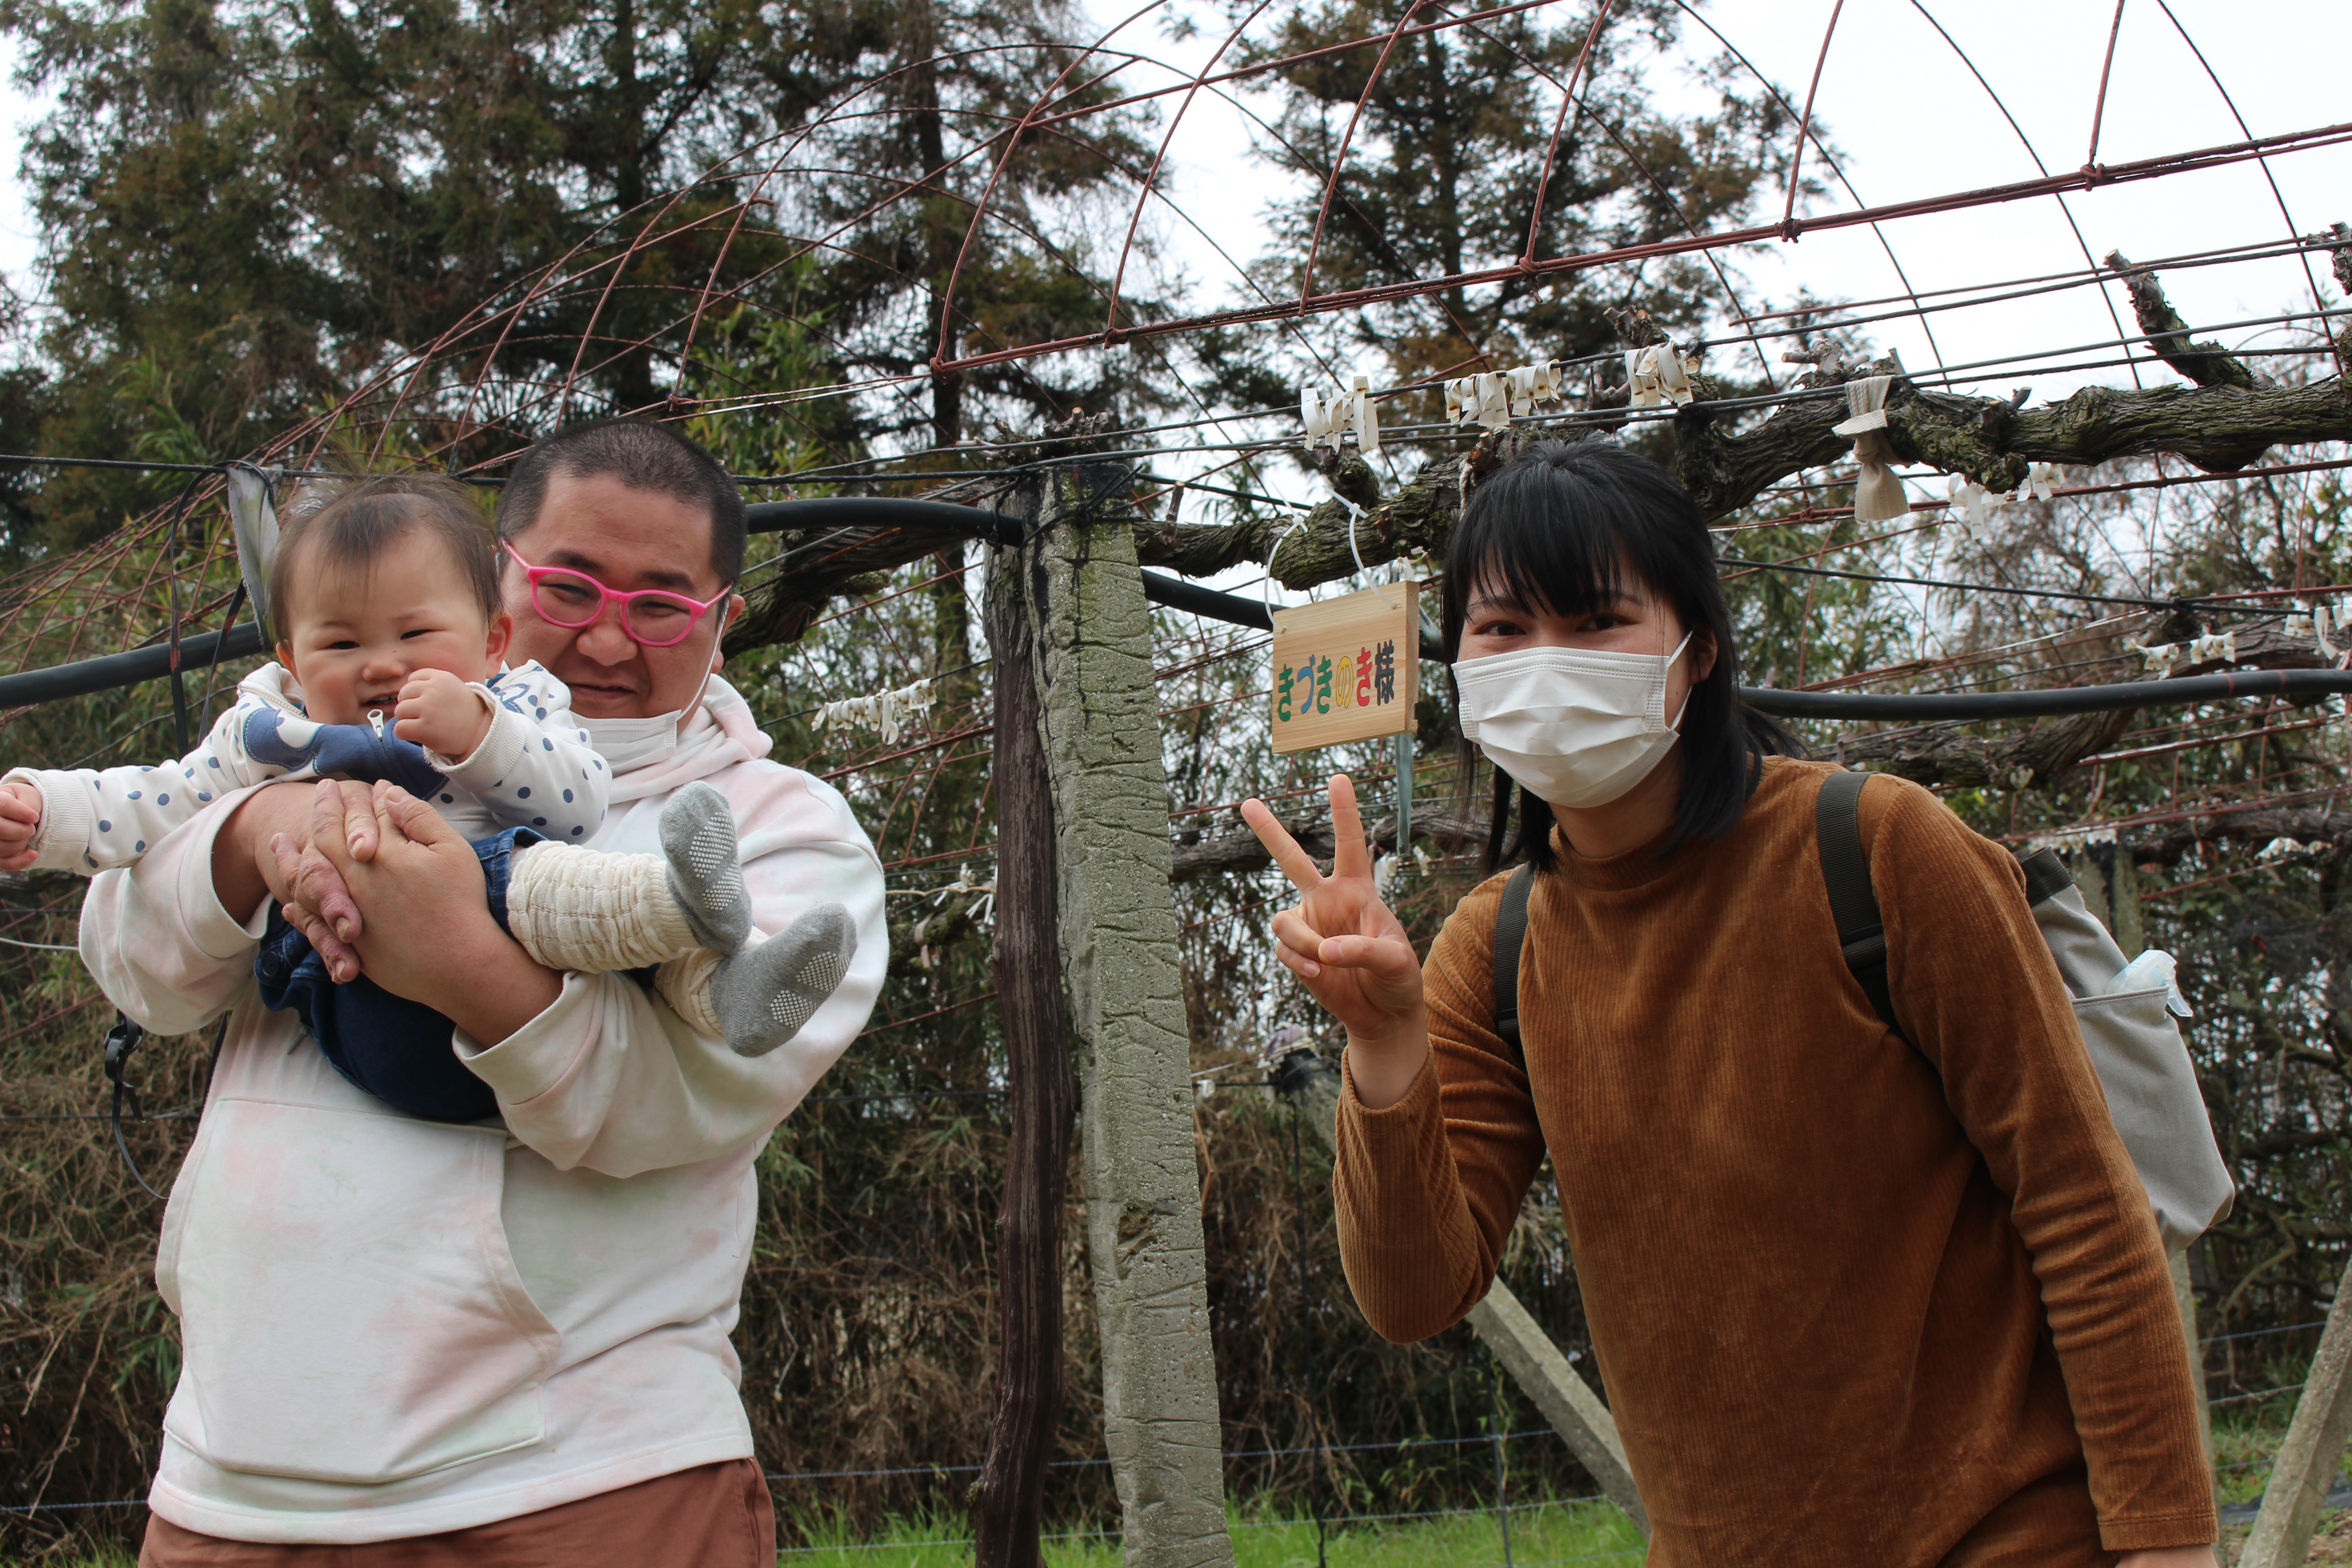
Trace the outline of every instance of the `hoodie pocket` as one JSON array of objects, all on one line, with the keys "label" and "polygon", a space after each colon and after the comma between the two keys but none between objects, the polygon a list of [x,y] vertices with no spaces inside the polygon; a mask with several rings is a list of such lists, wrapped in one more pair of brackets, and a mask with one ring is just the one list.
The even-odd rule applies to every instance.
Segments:
[{"label": "hoodie pocket", "polygon": [[227,1470],[362,1485],[390,1482],[539,1442],[543,1433],[542,1391],[561,1339],[523,1287],[507,1244],[501,1215],[504,1131],[433,1123],[382,1113],[230,1099],[208,1109],[205,1146],[180,1184],[169,1268],[183,1329],[185,1388],[167,1414],[166,1429],[202,1458]]}]

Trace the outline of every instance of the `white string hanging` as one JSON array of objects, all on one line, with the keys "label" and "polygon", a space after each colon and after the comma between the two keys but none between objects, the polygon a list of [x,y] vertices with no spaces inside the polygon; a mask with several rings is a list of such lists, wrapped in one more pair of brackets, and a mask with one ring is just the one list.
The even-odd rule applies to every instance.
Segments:
[{"label": "white string hanging", "polygon": [[934,679],[928,678],[898,689],[828,702],[818,709],[812,725],[820,735],[829,736],[834,730],[845,728],[877,728],[885,744],[895,744],[919,714],[927,712],[934,702]]}]

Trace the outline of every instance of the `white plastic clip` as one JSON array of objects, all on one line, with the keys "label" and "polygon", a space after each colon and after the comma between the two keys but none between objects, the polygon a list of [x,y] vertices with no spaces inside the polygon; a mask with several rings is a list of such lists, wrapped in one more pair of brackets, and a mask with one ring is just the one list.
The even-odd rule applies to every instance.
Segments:
[{"label": "white plastic clip", "polygon": [[384,738],[386,728],[385,717],[382,710],[370,710],[366,716],[368,723],[379,740]]},{"label": "white plastic clip", "polygon": [[1360,454],[1367,458],[1377,455],[1381,448],[1377,401],[1372,396],[1369,375],[1360,372],[1352,375],[1350,391],[1343,396],[1349,406]]},{"label": "white plastic clip", "polygon": [[1307,446],[1310,449],[1328,447],[1337,447],[1335,426],[1339,413],[1339,399],[1327,400],[1312,387],[1302,387],[1301,412]]},{"label": "white plastic clip", "polygon": [[1854,518],[1860,522],[1881,522],[1906,516],[1909,509],[1903,484],[1890,470],[1895,456],[1886,432],[1888,420],[1883,405],[1895,376],[1880,374],[1846,382],[1850,418],[1832,427],[1833,433],[1852,437],[1860,471],[1854,492]]}]

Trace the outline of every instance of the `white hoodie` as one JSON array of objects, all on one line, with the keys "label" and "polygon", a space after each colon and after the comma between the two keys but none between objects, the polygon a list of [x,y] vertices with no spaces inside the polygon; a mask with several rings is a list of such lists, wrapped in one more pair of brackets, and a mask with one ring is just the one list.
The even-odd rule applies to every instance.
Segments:
[{"label": "white hoodie", "polygon": [[453,1043],[497,1093],[504,1124],[438,1124],[404,1117],[346,1083],[301,1037],[296,1015],[262,1009],[250,970],[262,919],[241,924],[220,904],[211,879],[212,840],[241,795],[217,800],[131,867],[95,878],[84,906],[79,950],[110,1001],[152,1031],[187,1033],[233,1013],[201,1125],[172,1193],[158,1248],[157,1283],[182,1324],[184,1357],[149,1505],[163,1519],[200,1533],[259,1542],[356,1543],[434,1533],[516,1516],[753,1451],[730,1341],[759,1208],[752,1163],[768,1137],[863,1026],[881,986],[887,948],[879,860],[837,791],[774,762],[741,697],[716,677],[673,755],[621,772],[594,848],[658,853],[656,821],[668,793],[698,777],[726,793],[738,823],[757,926],[776,931],[815,903],[842,901],[858,921],[859,942],[846,982],[788,1045],[756,1061],[738,1058],[624,975],[567,976],[558,1000],[515,1035],[489,1049]]}]

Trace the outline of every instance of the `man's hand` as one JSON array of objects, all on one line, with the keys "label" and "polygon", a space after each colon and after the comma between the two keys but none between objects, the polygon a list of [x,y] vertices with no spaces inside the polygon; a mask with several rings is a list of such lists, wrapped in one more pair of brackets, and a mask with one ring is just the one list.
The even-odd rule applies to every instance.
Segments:
[{"label": "man's hand", "polygon": [[277,831],[257,851],[257,866],[272,897],[280,902],[283,917],[309,939],[336,984],[347,984],[361,973],[361,960],[352,946],[363,926],[360,912],[337,866],[315,847],[328,837],[362,862],[375,854],[378,833],[368,786],[350,781],[321,781],[310,792],[310,820],[297,832]]},{"label": "man's hand", "polygon": [[30,868],[36,857],[32,846],[42,818],[44,799],[37,787],[20,781],[0,785],[0,870],[14,872]]},{"label": "man's hand", "polygon": [[2118,1558],[2116,1568],[2217,1568],[2215,1551],[2210,1545],[2165,1549],[2154,1549],[2125,1553]]},{"label": "man's hand", "polygon": [[461,762],[469,757],[488,734],[494,718],[486,699],[456,675],[444,669],[429,668],[412,673],[400,692],[393,731],[397,738],[417,743],[442,756]]},{"label": "man's hand", "polygon": [[[392,784],[378,782],[365,799],[355,803],[349,793],[359,786],[320,792],[310,852],[327,861],[352,898],[353,919],[367,911],[352,942],[365,974],[386,991],[436,1008],[484,1047],[499,1044],[554,1002],[562,988],[562,974],[541,966],[499,926],[488,910],[482,866],[473,847],[425,802]],[[363,839],[372,852],[363,859],[356,851]]]}]

